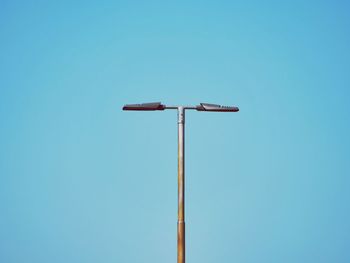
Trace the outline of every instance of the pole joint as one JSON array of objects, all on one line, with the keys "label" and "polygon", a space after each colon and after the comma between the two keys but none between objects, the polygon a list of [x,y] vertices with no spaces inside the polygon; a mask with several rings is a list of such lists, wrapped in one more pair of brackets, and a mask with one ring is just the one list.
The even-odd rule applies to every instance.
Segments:
[{"label": "pole joint", "polygon": [[178,106],[178,124],[184,124],[185,122],[185,111],[184,107],[180,106],[179,108]]}]

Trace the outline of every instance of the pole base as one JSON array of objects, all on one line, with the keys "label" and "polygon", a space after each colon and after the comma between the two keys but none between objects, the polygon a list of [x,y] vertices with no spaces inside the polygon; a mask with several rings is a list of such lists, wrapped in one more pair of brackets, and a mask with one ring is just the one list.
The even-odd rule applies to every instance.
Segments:
[{"label": "pole base", "polygon": [[176,261],[179,263],[185,263],[185,222],[183,221],[178,221],[177,226],[177,233],[178,231],[177,240],[177,249],[178,247],[177,256],[178,260]]}]

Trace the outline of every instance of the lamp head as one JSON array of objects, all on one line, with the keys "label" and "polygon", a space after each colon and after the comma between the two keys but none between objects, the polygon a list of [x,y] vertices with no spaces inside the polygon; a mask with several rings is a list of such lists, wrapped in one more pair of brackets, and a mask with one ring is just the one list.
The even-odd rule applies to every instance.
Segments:
[{"label": "lamp head", "polygon": [[230,106],[225,106],[214,104],[204,103],[200,103],[200,105],[196,106],[196,110],[199,111],[205,111],[222,112],[238,112],[239,110],[239,108],[238,107]]},{"label": "lamp head", "polygon": [[123,107],[123,110],[136,111],[148,111],[163,110],[165,109],[165,105],[162,105],[161,102],[152,102],[152,103],[134,104],[128,104]]}]

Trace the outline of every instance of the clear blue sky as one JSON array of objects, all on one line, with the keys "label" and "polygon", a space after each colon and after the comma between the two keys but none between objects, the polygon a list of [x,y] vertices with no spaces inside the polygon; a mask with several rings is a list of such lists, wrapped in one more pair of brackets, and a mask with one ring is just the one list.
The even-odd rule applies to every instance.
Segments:
[{"label": "clear blue sky", "polygon": [[121,112],[122,104],[155,101],[173,104],[217,103],[240,106],[241,112],[234,114],[188,112],[186,132],[186,192],[187,262],[254,263],[350,263],[350,159],[350,89],[350,5],[344,1],[93,1],[0,1],[0,262],[9,263],[33,262],[38,263],[96,263],[176,262],[177,178],[177,145],[176,112]]}]

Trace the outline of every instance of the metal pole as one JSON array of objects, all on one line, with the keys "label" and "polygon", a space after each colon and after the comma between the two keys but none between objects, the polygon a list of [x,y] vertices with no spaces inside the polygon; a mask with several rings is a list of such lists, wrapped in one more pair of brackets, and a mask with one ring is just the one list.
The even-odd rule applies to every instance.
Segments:
[{"label": "metal pole", "polygon": [[184,181],[185,177],[184,166],[184,133],[185,115],[185,111],[184,107],[179,106],[178,109],[178,211],[177,234],[177,263],[185,263],[185,224],[184,201],[185,197],[184,192]]}]

